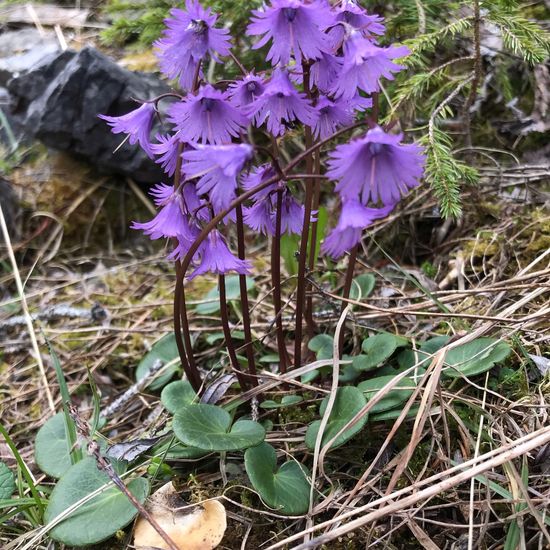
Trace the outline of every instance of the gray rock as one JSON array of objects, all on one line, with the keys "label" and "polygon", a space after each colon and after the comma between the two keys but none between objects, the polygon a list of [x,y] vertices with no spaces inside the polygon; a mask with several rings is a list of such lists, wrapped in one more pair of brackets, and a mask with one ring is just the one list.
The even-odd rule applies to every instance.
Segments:
[{"label": "gray rock", "polygon": [[[148,100],[169,90],[167,86],[154,75],[129,71],[122,68],[113,61],[93,48],[86,48],[78,52],[68,50],[41,62],[39,66],[8,83],[8,90],[12,98],[12,116],[21,122],[29,134],[52,148],[69,152],[92,163],[100,172],[124,174],[144,183],[158,182],[163,176],[162,170],[138,147],[126,143],[118,148],[125,137],[121,134],[113,135],[105,122],[98,118],[98,114],[123,115],[139,106],[133,99]],[[155,128],[152,135],[163,129]]]},{"label": "gray rock", "polygon": [[47,57],[60,51],[60,47],[54,33],[50,32],[43,35],[33,28],[28,28],[15,31],[11,31],[0,34],[0,86],[5,86],[9,79],[19,76],[22,73],[30,70]]}]

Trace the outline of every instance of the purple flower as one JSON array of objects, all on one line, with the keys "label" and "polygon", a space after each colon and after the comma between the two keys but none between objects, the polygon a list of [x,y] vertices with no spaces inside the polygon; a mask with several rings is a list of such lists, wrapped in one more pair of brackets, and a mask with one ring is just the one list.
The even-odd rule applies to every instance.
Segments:
[{"label": "purple flower", "polygon": [[308,126],[314,126],[316,118],[316,112],[303,93],[298,92],[291,83],[287,72],[277,68],[273,73],[271,80],[266,86],[263,94],[250,104],[248,111],[251,116],[255,117],[256,126],[261,126],[267,119],[267,130],[275,136],[283,135],[285,128],[283,122],[287,123],[297,120]]},{"label": "purple flower", "polygon": [[217,90],[207,84],[195,95],[189,94],[185,100],[171,105],[168,112],[170,122],[174,123],[181,140],[187,142],[205,142],[217,144],[231,142],[232,137],[238,137],[240,132],[247,124],[248,120],[228,99],[228,93]]},{"label": "purple flower", "polygon": [[229,87],[229,95],[232,101],[237,107],[242,108],[250,104],[264,92],[264,82],[260,77],[252,73],[250,73],[243,78],[232,83]]},{"label": "purple flower", "polygon": [[[256,167],[248,174],[242,177],[241,182],[242,187],[246,192],[258,186],[263,182],[273,178],[277,175],[276,171],[271,164],[266,164]],[[266,197],[270,192],[276,189],[277,181],[254,195],[255,199]]]},{"label": "purple flower", "polygon": [[348,200],[343,203],[338,224],[324,240],[321,250],[325,253],[334,258],[339,258],[347,251],[349,251],[360,241],[363,230],[372,224],[376,220],[386,217],[395,207],[396,203],[391,204],[382,208],[369,208],[364,206],[356,200]]},{"label": "purple flower", "polygon": [[213,230],[209,234],[207,238],[200,247],[201,255],[201,259],[200,264],[189,277],[190,280],[197,276],[208,272],[220,274],[225,274],[229,272],[234,271],[240,274],[249,274],[251,267],[249,262],[235,257],[230,251],[222,235],[217,230]]},{"label": "purple flower", "polygon": [[315,85],[322,92],[327,93],[332,88],[335,81],[338,77],[342,68],[343,59],[334,55],[327,53],[323,53],[321,57],[311,65],[310,71],[311,79],[310,86]]},{"label": "purple flower", "polygon": [[365,38],[374,41],[374,35],[383,35],[386,27],[382,24],[383,18],[377,15],[368,15],[366,11],[353,0],[342,0],[339,6],[335,7],[336,15],[336,21],[344,24],[335,25],[328,33],[335,51],[342,45],[346,32],[346,24],[360,31]]},{"label": "purple flower", "polygon": [[344,62],[339,78],[335,81],[332,91],[336,97],[343,97],[348,100],[354,97],[359,89],[367,93],[371,93],[380,91],[379,79],[384,77],[390,80],[394,79],[393,73],[402,70],[405,66],[394,63],[393,59],[405,57],[411,52],[406,46],[399,47],[393,46],[382,48],[365,39],[359,31],[352,31],[344,45]]},{"label": "purple flower", "polygon": [[316,138],[325,139],[333,135],[339,127],[350,125],[354,119],[354,111],[349,101],[341,100],[333,101],[322,95],[317,102],[318,119],[313,129],[314,134]]},{"label": "purple flower", "polygon": [[[287,233],[290,234],[301,234],[303,226],[304,214],[304,206],[299,204],[289,191],[287,190],[284,195],[282,203],[281,218],[281,234]],[[276,215],[273,212],[273,217]]]},{"label": "purple flower", "polygon": [[243,219],[246,225],[253,231],[266,235],[273,235],[275,231],[274,209],[271,197],[259,198],[252,206],[244,208]]},{"label": "purple flower", "polygon": [[216,60],[218,55],[224,56],[229,54],[230,44],[227,29],[214,29],[218,16],[211,13],[211,9],[204,9],[197,0],[186,0],[186,10],[174,9],[170,10],[171,18],[164,20],[167,28],[164,32],[164,36],[153,44],[158,50],[157,54],[161,71],[170,79],[179,78],[180,87],[184,89],[190,89],[199,64],[208,53]]},{"label": "purple flower", "polygon": [[151,220],[145,223],[133,222],[130,228],[141,230],[153,240],[164,237],[169,238],[188,234],[189,228],[188,222],[184,210],[184,203],[183,196],[178,191],[174,192],[173,186],[168,186],[164,184],[160,184],[152,189],[152,194],[155,198],[155,203],[161,208],[158,214]]},{"label": "purple flower", "polygon": [[423,173],[425,159],[422,147],[415,144],[401,144],[402,134],[394,135],[386,133],[379,127],[374,127],[363,137],[339,146],[329,155],[327,177],[338,181],[336,189],[344,200],[360,200],[365,206],[371,199],[375,204],[380,200],[385,206],[395,203],[410,189],[418,186]]},{"label": "purple flower", "polygon": [[[198,236],[200,232],[199,228],[193,224],[188,224],[188,232],[185,234],[181,234],[176,237],[178,243],[177,245],[168,257],[168,259],[174,261],[178,260],[182,260],[187,254],[191,246]],[[194,264],[199,255],[197,251],[193,257],[193,262]]]},{"label": "purple flower", "polygon": [[215,212],[219,213],[228,207],[236,195],[237,181],[237,176],[244,166],[253,156],[253,148],[246,144],[232,144],[215,146],[195,145],[195,149],[186,151],[181,155],[185,162],[182,166],[182,171],[188,179],[199,178],[196,187],[199,194],[208,194]]},{"label": "purple flower", "polygon": [[164,170],[169,176],[173,176],[175,172],[177,164],[179,144],[182,142],[179,139],[179,133],[176,133],[171,136],[167,136],[157,135],[156,139],[158,143],[151,144],[151,151],[159,157],[154,161],[161,165]]},{"label": "purple flower", "polygon": [[259,10],[252,10],[253,16],[247,30],[248,34],[254,36],[264,35],[254,47],[256,49],[262,47],[271,39],[272,43],[266,59],[274,65],[281,63],[285,65],[289,63],[292,54],[299,63],[301,58],[308,59],[316,59],[329,48],[327,36],[323,31],[333,23],[334,19],[332,12],[326,2],[322,0],[313,0],[307,4],[301,0],[271,0],[271,5],[265,5]]},{"label": "purple flower", "polygon": [[106,121],[111,126],[113,134],[126,133],[129,137],[129,143],[133,145],[137,142],[151,159],[153,156],[149,139],[155,113],[155,107],[153,103],[144,103],[138,108],[124,115],[117,117],[102,115],[98,117]]}]

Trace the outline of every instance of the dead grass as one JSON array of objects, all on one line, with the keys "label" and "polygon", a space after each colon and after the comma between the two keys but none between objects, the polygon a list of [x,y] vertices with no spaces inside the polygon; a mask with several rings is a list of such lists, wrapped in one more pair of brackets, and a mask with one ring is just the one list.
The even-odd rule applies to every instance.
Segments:
[{"label": "dead grass", "polygon": [[[464,200],[468,206],[462,225],[444,225],[431,216],[435,205],[427,189],[418,193],[393,218],[378,225],[364,245],[362,269],[377,273],[377,289],[371,298],[356,304],[347,323],[346,353],[356,349],[365,331],[386,330],[420,340],[441,333],[454,335],[452,346],[485,334],[511,341],[514,351],[504,366],[483,377],[441,385],[443,352],[437,355],[397,422],[371,424],[349,444],[333,453],[319,447],[315,505],[307,518],[289,520],[267,510],[246,483],[240,456],[228,456],[229,480],[225,487],[217,459],[174,465],[185,496],[190,502],[223,495],[230,513],[230,528],[221,548],[308,548],[325,543],[325,548],[502,548],[513,524],[518,531],[518,548],[545,548],[550,542],[547,513],[550,494],[547,477],[550,468],[549,381],[538,370],[531,356],[548,357],[550,317],[550,216],[547,210],[501,189],[497,178],[488,173],[485,184]],[[81,309],[82,317],[47,316],[34,323],[45,371],[41,374],[25,325],[7,326],[6,321],[23,312],[7,257],[2,251],[0,319],[0,418],[38,482],[48,485],[52,482],[40,474],[33,461],[33,435],[50,413],[45,382],[57,408],[60,403],[59,391],[42,336],[48,338],[59,354],[74,402],[85,419],[93,410],[87,376],[90,371],[101,393],[103,408],[134,383],[134,367],[156,339],[172,330],[171,314],[174,273],[161,251],[126,231],[129,218],[147,215],[140,198],[119,183],[97,179],[65,161],[43,159],[33,167],[27,166],[14,175],[14,183],[27,208],[15,250],[30,315],[63,305]],[[313,364],[283,376],[266,372],[258,389],[244,395],[281,395],[288,391],[305,390],[306,401],[295,409],[260,414],[275,423],[267,438],[283,454],[312,461],[302,439],[315,402],[334,391],[329,380],[311,385],[300,383],[298,375],[319,365]],[[167,420],[158,408],[158,395],[145,392],[128,402],[109,423],[106,435],[112,442],[133,439]],[[265,354],[276,351],[268,278],[259,274],[252,304],[253,330]],[[331,289],[326,265],[315,276],[318,329],[332,333],[339,316],[338,289]],[[221,330],[216,316],[192,316],[200,364],[209,369],[220,362],[221,344],[205,345],[204,336]],[[26,525],[16,517],[0,536],[3,546],[25,534]],[[200,301],[213,282],[204,280],[188,290],[191,301]],[[4,443],[0,443],[0,459],[14,467],[14,459]],[[406,410],[415,403],[421,406],[415,420],[405,420]],[[260,266],[266,253],[260,246],[253,251]],[[113,544],[115,548],[126,547],[127,537]],[[226,401],[237,397],[229,391]]]}]

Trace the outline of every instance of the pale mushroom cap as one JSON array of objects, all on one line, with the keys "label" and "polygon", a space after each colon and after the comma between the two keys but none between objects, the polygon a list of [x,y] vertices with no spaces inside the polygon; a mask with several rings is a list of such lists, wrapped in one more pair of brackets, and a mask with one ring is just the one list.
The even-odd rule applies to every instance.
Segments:
[{"label": "pale mushroom cap", "polygon": [[[181,550],[210,550],[216,548],[222,540],[227,525],[225,508],[219,501],[206,501],[200,505],[190,506],[182,500],[170,482],[162,487],[152,495],[146,507],[161,527]],[[134,544],[137,550],[148,550],[152,548],[162,550],[168,550],[168,546],[146,519],[140,517],[136,524],[134,535]]]}]

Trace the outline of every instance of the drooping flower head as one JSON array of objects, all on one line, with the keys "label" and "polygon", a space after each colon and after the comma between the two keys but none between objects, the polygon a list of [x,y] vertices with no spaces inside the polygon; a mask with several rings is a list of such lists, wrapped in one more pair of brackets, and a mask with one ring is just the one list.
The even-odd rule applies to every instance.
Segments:
[{"label": "drooping flower head", "polygon": [[209,234],[207,238],[202,244],[200,248],[200,252],[201,258],[199,266],[195,269],[189,277],[190,280],[199,275],[207,273],[225,274],[233,271],[243,275],[250,273],[251,266],[249,262],[235,257],[230,251],[221,233],[217,230],[213,230]]},{"label": "drooping flower head", "polygon": [[369,15],[362,7],[357,4],[355,0],[343,0],[340,4],[334,8],[336,13],[335,20],[342,24],[337,24],[330,29],[329,34],[333,48],[336,50],[342,45],[346,32],[346,25],[360,31],[364,37],[374,42],[376,35],[382,36],[385,32],[385,28],[382,17],[375,14]]},{"label": "drooping flower head", "polygon": [[209,85],[202,87],[196,95],[190,94],[182,101],[175,103],[169,107],[168,113],[170,122],[174,124],[179,133],[179,138],[186,142],[197,142],[219,144],[231,142],[232,137],[238,137],[240,132],[248,123],[247,117],[229,101],[229,93],[218,90]]},{"label": "drooping flower head", "polygon": [[235,144],[214,146],[198,145],[193,149],[186,151],[182,154],[183,161],[182,170],[188,180],[197,178],[196,188],[199,195],[208,194],[215,213],[219,213],[228,207],[236,195],[237,177],[247,161],[253,157],[253,148],[246,144]]},{"label": "drooping flower head", "polygon": [[267,130],[276,137],[285,133],[285,124],[297,120],[309,126],[313,126],[316,119],[316,112],[309,102],[304,93],[299,93],[292,84],[286,71],[279,69],[275,69],[271,79],[267,84],[263,94],[250,104],[248,112],[255,120],[258,127],[267,120]]},{"label": "drooping flower head", "polygon": [[[287,188],[283,196],[281,215],[281,234],[287,233],[288,234],[301,234],[303,226],[304,214],[305,209],[303,205],[300,205]],[[273,217],[276,216],[274,212]]]},{"label": "drooping flower head", "polygon": [[302,58],[310,60],[319,58],[322,52],[329,51],[329,46],[327,36],[323,31],[334,22],[334,17],[327,3],[323,0],[313,0],[307,3],[302,0],[271,0],[269,5],[264,5],[261,9],[252,11],[253,15],[247,30],[248,35],[263,37],[254,45],[255,49],[262,47],[272,39],[272,44],[266,59],[275,65],[280,63],[284,65],[288,64],[292,54],[298,63]]},{"label": "drooping flower head", "polygon": [[229,86],[229,95],[233,103],[238,107],[243,108],[251,103],[264,92],[264,82],[260,77],[252,73],[245,75],[242,79],[236,81]]},{"label": "drooping flower head", "polygon": [[310,87],[316,86],[322,93],[328,93],[332,88],[342,69],[343,59],[334,55],[327,53],[323,53],[320,58],[311,65],[310,72]]},{"label": "drooping flower head", "polygon": [[365,136],[339,146],[329,155],[327,177],[338,182],[336,189],[344,200],[358,200],[365,205],[370,201],[377,204],[380,200],[386,206],[396,202],[411,189],[418,186],[423,173],[425,159],[422,147],[415,144],[401,144],[402,134],[392,135],[385,132],[378,126],[367,132]]},{"label": "drooping flower head", "polygon": [[315,126],[313,127],[313,131],[316,138],[325,139],[333,135],[339,127],[350,125],[354,119],[354,111],[349,101],[339,100],[333,101],[325,96],[321,96],[316,105],[318,116]]},{"label": "drooping flower head", "polygon": [[154,158],[149,139],[155,113],[155,107],[153,103],[143,103],[140,107],[124,115],[116,117],[104,115],[98,115],[101,119],[105,120],[112,129],[112,133],[116,134],[121,133],[126,133],[129,137],[129,143],[133,145],[138,143],[150,158]]},{"label": "drooping flower head", "polygon": [[157,135],[156,137],[157,143],[151,143],[151,151],[158,157],[155,161],[156,163],[161,165],[163,169],[169,176],[173,176],[176,170],[178,155],[178,151],[180,143],[178,132],[170,136]]},{"label": "drooping flower head", "polygon": [[370,208],[366,207],[358,201],[351,199],[343,202],[339,220],[336,226],[324,240],[321,248],[322,252],[336,259],[342,256],[353,248],[360,241],[363,230],[369,226],[376,220],[386,217],[395,207],[396,203],[391,204],[381,208]]},{"label": "drooping flower head", "polygon": [[151,194],[154,198],[155,204],[161,209],[156,216],[148,222],[132,222],[131,229],[141,230],[153,240],[161,238],[171,238],[180,235],[188,235],[189,231],[189,226],[186,213],[186,207],[183,196],[179,190],[174,190],[174,186],[169,186],[165,184],[160,184],[152,188]]},{"label": "drooping flower head", "polygon": [[[262,183],[272,179],[277,175],[276,171],[271,164],[265,164],[253,168],[249,173],[242,177],[241,182],[242,188],[246,191],[253,189]],[[254,199],[266,197],[271,191],[275,190],[277,186],[275,179],[273,184],[258,192],[254,195]]]},{"label": "drooping flower head", "polygon": [[273,235],[275,232],[275,224],[273,215],[275,208],[271,196],[259,198],[249,207],[246,207],[243,212],[243,218],[244,222],[252,231],[266,235]]},{"label": "drooping flower head", "polygon": [[332,91],[336,97],[342,97],[349,100],[360,90],[369,93],[378,92],[380,89],[379,80],[383,77],[393,81],[393,73],[403,70],[404,66],[393,62],[393,59],[401,58],[407,56],[411,51],[405,46],[399,46],[380,47],[365,39],[360,31],[352,31],[344,44],[344,60],[342,70],[339,77],[334,83]]},{"label": "drooping flower head", "polygon": [[175,8],[169,11],[171,16],[165,20],[166,29],[162,38],[154,43],[161,70],[168,79],[179,79],[179,86],[184,89],[190,89],[198,66],[208,53],[216,60],[218,55],[223,56],[228,55],[230,50],[229,31],[225,29],[214,29],[218,16],[211,13],[211,9],[204,9],[197,0],[186,0],[186,10]]}]

